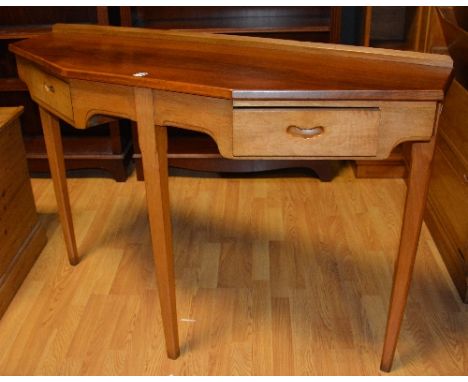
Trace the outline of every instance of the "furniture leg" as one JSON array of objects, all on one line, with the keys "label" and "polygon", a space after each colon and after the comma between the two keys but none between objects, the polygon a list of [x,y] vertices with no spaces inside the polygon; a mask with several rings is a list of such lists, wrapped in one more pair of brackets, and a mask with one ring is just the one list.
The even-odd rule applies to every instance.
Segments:
[{"label": "furniture leg", "polygon": [[51,114],[40,106],[40,115],[50,169],[54,187],[55,194],[57,202],[59,215],[70,264],[75,265],[79,263],[79,258],[76,243],[74,231],[70,204],[67,186],[66,173],[59,121],[56,117]]},{"label": "furniture leg", "polygon": [[172,236],[168,187],[167,135],[167,129],[162,126],[154,126],[153,94],[151,89],[141,89],[135,88],[135,103],[139,136],[139,143],[141,149],[151,235],[156,274],[167,352],[169,358],[175,359],[180,355],[178,335],[176,304],[174,270],[172,248]]},{"label": "furniture leg", "polygon": [[413,143],[411,150],[411,160],[409,173],[407,194],[401,233],[399,252],[395,264],[392,290],[385,337],[381,365],[381,370],[387,372],[391,369],[408,295],[419,239],[425,207],[432,162],[435,146],[435,136],[431,141],[422,143]]}]

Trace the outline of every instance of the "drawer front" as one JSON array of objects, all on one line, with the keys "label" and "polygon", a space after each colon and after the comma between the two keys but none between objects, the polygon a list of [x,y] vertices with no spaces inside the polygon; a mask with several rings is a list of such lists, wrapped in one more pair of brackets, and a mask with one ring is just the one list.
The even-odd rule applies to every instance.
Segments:
[{"label": "drawer front", "polygon": [[45,73],[37,68],[33,65],[26,63],[18,63],[18,71],[21,79],[27,84],[32,97],[36,100],[42,103],[56,113],[70,120],[73,120],[73,112],[70,88],[69,84],[62,80],[52,75]]},{"label": "drawer front", "polygon": [[378,147],[378,133],[380,117],[380,110],[376,108],[369,108],[319,107],[315,108],[239,108],[233,110],[233,156],[279,156],[284,157],[305,156],[341,156],[345,157],[358,156],[376,156]]}]

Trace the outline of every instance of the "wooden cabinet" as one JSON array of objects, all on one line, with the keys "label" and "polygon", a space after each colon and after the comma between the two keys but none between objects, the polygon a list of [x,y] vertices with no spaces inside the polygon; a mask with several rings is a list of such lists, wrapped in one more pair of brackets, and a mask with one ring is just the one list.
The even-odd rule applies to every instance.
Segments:
[{"label": "wooden cabinet", "polygon": [[[400,7],[385,15],[384,7],[366,7],[363,40],[364,45],[383,47],[390,47],[442,54],[450,54],[454,61],[455,80],[448,92],[440,122],[438,140],[434,157],[432,174],[425,217],[425,221],[430,231],[462,300],[468,304],[468,93],[467,89],[468,85],[468,33],[460,25],[468,25],[468,7]],[[407,173],[405,146],[399,146],[386,161],[377,162],[357,160],[354,168],[357,177],[405,177]],[[394,25],[399,17],[398,28]]]},{"label": "wooden cabinet", "polygon": [[[362,45],[367,46],[403,50],[410,50],[430,53],[447,54],[447,49],[435,7],[420,6],[416,7],[403,6],[395,7],[370,7],[364,7]],[[408,148],[403,144],[395,148],[388,160],[377,163],[373,161],[359,160],[353,164],[356,177],[361,178],[403,178],[407,176]]]},{"label": "wooden cabinet", "polygon": [[446,53],[446,46],[438,19],[437,13],[435,7],[422,6],[383,6],[373,7],[369,6],[364,8],[363,25],[364,23],[362,42],[363,46],[370,46],[374,47],[437,53]]},{"label": "wooden cabinet", "polygon": [[[86,23],[109,24],[108,7],[3,7],[0,16],[0,106],[23,105],[25,110],[21,118],[22,129],[27,156],[28,165],[31,172],[48,172],[48,166],[38,109],[29,96],[26,86],[18,78],[14,56],[8,50],[8,44],[15,41],[37,35],[49,31],[52,24],[60,22],[65,23]],[[65,158],[67,169],[101,169],[108,172],[117,180],[124,181],[127,176],[127,168],[131,158],[131,140],[130,127],[123,122],[119,123],[115,122],[99,125],[85,132],[78,132],[62,121],[61,126],[64,142]],[[43,97],[55,96],[60,104],[66,91],[59,83],[50,84],[55,92],[47,91],[45,87]]]},{"label": "wooden cabinet", "polygon": [[426,223],[435,241],[454,283],[464,302],[468,303],[468,91],[461,86],[458,82],[454,81],[447,96],[439,127],[439,137],[434,158],[433,170],[428,197],[428,203],[425,218]]},{"label": "wooden cabinet", "polygon": [[295,7],[255,6],[181,7],[143,7],[121,7],[121,25],[149,28],[166,29],[201,30],[213,33],[217,33],[288,39],[295,40],[333,42],[339,41],[341,11],[340,7]]},{"label": "wooden cabinet", "polygon": [[0,317],[4,313],[17,290],[28,273],[46,242],[45,232],[38,220],[27,167],[24,146],[22,140],[18,118],[22,111],[20,107],[14,108],[0,108],[0,242]]},{"label": "wooden cabinet", "polygon": [[442,7],[438,9],[441,24],[450,54],[454,61],[455,79],[452,84],[447,95],[439,129],[439,139],[435,152],[433,173],[428,194],[428,202],[425,219],[453,281],[463,301],[468,303],[468,89],[468,77],[467,73],[468,63],[468,7]]},{"label": "wooden cabinet", "polygon": [[[217,33],[276,38],[306,41],[338,42],[340,38],[341,14],[341,7],[269,7],[254,6],[250,7],[120,7],[121,25],[163,29],[178,29],[202,31]],[[215,142],[208,135],[177,129],[169,129],[169,166],[205,171],[226,172],[248,172],[263,171],[278,168],[299,167],[312,169],[322,180],[331,180],[337,168],[336,164],[328,161],[294,161],[290,160],[262,161],[251,160],[233,161],[223,158],[220,154]],[[137,131],[134,127],[134,156],[138,179],[143,179],[143,175]]]}]

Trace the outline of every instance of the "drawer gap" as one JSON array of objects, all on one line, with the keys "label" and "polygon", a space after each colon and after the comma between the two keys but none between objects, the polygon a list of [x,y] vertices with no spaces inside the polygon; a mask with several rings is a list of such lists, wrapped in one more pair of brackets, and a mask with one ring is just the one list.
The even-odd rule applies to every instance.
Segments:
[{"label": "drawer gap", "polygon": [[379,107],[357,107],[329,106],[325,107],[321,106],[284,106],[268,105],[263,106],[235,106],[233,110],[259,110],[264,109],[287,110],[302,110],[306,109],[311,110],[332,110],[336,111],[341,110],[362,110],[375,111],[379,111]]}]

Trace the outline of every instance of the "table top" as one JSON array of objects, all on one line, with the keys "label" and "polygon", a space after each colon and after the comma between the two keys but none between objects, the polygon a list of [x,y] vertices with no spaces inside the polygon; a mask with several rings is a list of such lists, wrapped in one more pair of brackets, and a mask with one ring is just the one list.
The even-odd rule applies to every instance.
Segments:
[{"label": "table top", "polygon": [[[37,63],[52,73],[65,78],[86,80],[151,88],[229,99],[360,99],[437,100],[442,99],[452,71],[452,60],[447,56],[333,44],[299,42],[239,36],[227,36],[204,33],[173,31],[162,31],[134,28],[56,24],[51,33],[12,44],[10,48],[16,55]],[[135,77],[135,73],[146,72],[147,76]]]}]

